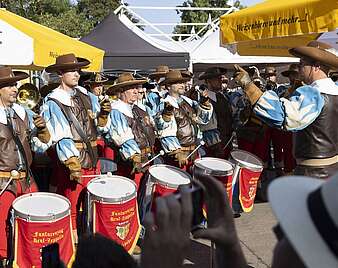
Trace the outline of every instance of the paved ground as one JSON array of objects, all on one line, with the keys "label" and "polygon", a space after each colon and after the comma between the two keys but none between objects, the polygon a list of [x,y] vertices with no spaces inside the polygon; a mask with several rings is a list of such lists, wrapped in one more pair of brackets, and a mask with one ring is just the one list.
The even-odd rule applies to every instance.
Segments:
[{"label": "paved ground", "polygon": [[[271,229],[276,223],[275,219],[268,203],[257,203],[252,212],[247,214],[243,214],[240,218],[235,219],[237,229],[243,250],[249,264],[250,265],[256,268],[262,268],[271,267],[272,254],[275,242],[276,242],[275,238]],[[199,240],[195,241],[192,241],[192,246],[185,263],[185,267],[204,268],[208,268],[210,263],[210,242],[203,240]]]}]

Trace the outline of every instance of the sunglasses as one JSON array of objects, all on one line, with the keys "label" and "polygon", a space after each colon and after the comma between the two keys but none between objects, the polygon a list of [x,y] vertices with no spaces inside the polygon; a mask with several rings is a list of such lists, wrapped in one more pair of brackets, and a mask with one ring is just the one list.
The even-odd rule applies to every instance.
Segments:
[{"label": "sunglasses", "polygon": [[279,224],[278,224],[273,227],[272,228],[273,231],[278,241],[282,240],[283,239],[285,235],[284,232]]}]

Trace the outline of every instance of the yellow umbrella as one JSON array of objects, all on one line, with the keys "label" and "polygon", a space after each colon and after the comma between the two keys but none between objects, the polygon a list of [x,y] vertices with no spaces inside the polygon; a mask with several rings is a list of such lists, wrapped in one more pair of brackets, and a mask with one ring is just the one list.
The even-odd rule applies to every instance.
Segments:
[{"label": "yellow umbrella", "polygon": [[10,12],[4,9],[0,9],[0,25],[2,32],[2,40],[0,52],[0,64],[5,65],[11,65],[32,70],[38,70],[55,63],[55,58],[60,55],[69,53],[73,53],[78,57],[87,58],[91,62],[90,66],[85,70],[92,71],[100,71],[103,63],[104,51],[63,34]]},{"label": "yellow umbrella", "polygon": [[224,15],[220,17],[221,39],[221,45],[239,43],[237,48],[240,55],[262,55],[285,56],[288,48],[296,45],[305,44],[309,41],[317,38],[319,33],[334,31],[338,26],[338,0],[269,0],[248,8],[244,9],[229,15]]}]

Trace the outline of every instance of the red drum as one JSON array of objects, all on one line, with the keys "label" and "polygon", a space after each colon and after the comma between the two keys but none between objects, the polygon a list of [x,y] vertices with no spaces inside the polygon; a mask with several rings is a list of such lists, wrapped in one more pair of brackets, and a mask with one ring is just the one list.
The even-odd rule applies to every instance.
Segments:
[{"label": "red drum", "polygon": [[238,197],[244,212],[250,212],[253,208],[254,201],[256,196],[257,184],[263,169],[263,164],[261,160],[256,156],[246,151],[240,150],[236,150],[231,152],[231,156],[236,165],[234,170],[233,181],[233,186],[238,180],[239,184],[239,197]]},{"label": "red drum", "polygon": [[107,237],[112,239],[121,245],[131,254],[133,251],[139,237],[141,229],[139,218],[137,200],[137,191],[136,184],[131,180],[122,176],[112,175],[103,175],[92,180],[87,186],[88,194],[88,216],[88,223],[91,227],[91,231],[95,233],[97,232]]},{"label": "red drum", "polygon": [[75,250],[72,238],[72,231],[70,211],[70,202],[64,197],[56,194],[50,193],[37,192],[24,195],[13,200],[14,232],[14,260],[13,267],[41,267],[41,248],[49,244],[59,243],[60,259],[69,267],[73,259]]},{"label": "red drum", "polygon": [[194,175],[196,171],[197,172],[202,173],[213,176],[221,182],[224,186],[227,192],[229,200],[229,203],[232,204],[232,182],[233,168],[232,164],[228,161],[223,159],[210,157],[203,157],[203,158],[195,160],[194,163],[194,167],[193,169]]},{"label": "red drum", "polygon": [[176,192],[180,185],[187,185],[191,183],[191,176],[186,172],[176,167],[168,165],[162,164],[158,164],[150,167],[148,171],[150,176],[151,181],[154,183],[153,192],[153,200],[159,196],[165,196],[170,194]]}]

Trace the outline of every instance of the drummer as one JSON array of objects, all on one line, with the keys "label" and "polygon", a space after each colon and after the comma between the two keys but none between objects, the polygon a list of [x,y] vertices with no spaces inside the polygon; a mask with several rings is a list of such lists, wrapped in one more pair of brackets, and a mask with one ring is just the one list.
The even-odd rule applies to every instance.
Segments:
[{"label": "drummer", "polygon": [[253,106],[254,113],[268,124],[274,127],[295,132],[294,137],[295,142],[294,147],[294,153],[297,164],[295,171],[295,175],[305,175],[323,179],[327,178],[338,171],[338,136],[335,118],[338,118],[338,113],[336,108],[338,101],[338,87],[327,75],[330,69],[338,69],[338,63],[337,51],[332,48],[325,46],[316,41],[317,45],[315,44],[289,49],[291,54],[300,58],[300,74],[304,82],[309,85],[299,87],[292,93],[288,99],[278,97],[274,91],[270,90],[263,92],[253,84],[246,71],[238,66],[234,67],[237,69],[236,78],[246,92]]},{"label": "drummer", "polygon": [[208,95],[206,91],[203,91],[199,102],[194,101],[184,95],[185,91],[185,87],[184,82],[188,81],[189,77],[183,77],[179,70],[170,70],[167,74],[164,80],[158,84],[161,86],[165,85],[169,87],[168,95],[161,101],[164,103],[162,111],[155,117],[155,121],[163,149],[167,153],[166,160],[167,164],[178,166],[185,170],[192,164],[193,161],[197,156],[196,152],[191,158],[187,158],[195,149],[197,144],[198,124],[207,124],[212,116],[213,108],[209,101]]},{"label": "drummer", "polygon": [[[42,151],[46,150],[50,139],[50,135],[43,118],[39,115],[35,115],[31,118],[32,114],[28,114],[23,107],[15,103],[18,90],[16,86],[17,81],[25,79],[29,76],[23,72],[14,72],[8,67],[0,67],[0,151],[1,156],[0,167],[0,240],[0,258],[4,267],[6,267],[6,260],[8,256],[7,241],[7,226],[10,207],[15,198],[26,193],[37,191],[37,187],[30,171],[30,166],[32,162],[32,156],[31,149],[34,151]],[[31,135],[26,135],[28,130]]]},{"label": "drummer", "polygon": [[232,113],[229,98],[225,93],[222,84],[222,77],[225,76],[227,70],[225,68],[211,67],[199,76],[199,80],[205,80],[207,86],[209,98],[214,108],[214,111],[211,119],[208,124],[199,126],[203,135],[203,139],[206,143],[206,156],[228,159],[229,158],[229,154],[232,148],[231,138],[232,132]]},{"label": "drummer", "polygon": [[50,122],[51,126],[51,134],[54,146],[51,148],[57,156],[58,161],[54,163],[54,171],[52,176],[57,176],[58,186],[58,192],[62,194],[70,200],[73,232],[75,242],[77,242],[77,229],[81,225],[76,221],[80,219],[79,209],[82,201],[82,193],[90,179],[81,175],[94,175],[100,173],[100,164],[97,160],[97,150],[96,143],[98,127],[103,127],[108,123],[108,117],[111,107],[109,100],[103,102],[99,104],[96,96],[89,92],[85,88],[77,86],[80,77],[79,72],[80,69],[90,64],[89,60],[75,57],[73,53],[62,55],[56,58],[56,63],[46,68],[47,72],[58,74],[61,80],[61,84],[49,94],[45,98],[43,108],[43,115],[46,121]]},{"label": "drummer", "polygon": [[118,93],[119,99],[112,104],[112,110],[109,118],[111,122],[110,128],[107,131],[106,137],[108,141],[118,147],[119,153],[117,169],[118,168],[117,174],[127,177],[135,181],[138,187],[139,187],[144,171],[142,166],[154,152],[153,149],[155,137],[154,129],[150,119],[150,115],[134,103],[137,102],[139,96],[139,92],[143,92],[142,86],[147,80],[136,79],[129,73],[122,73],[116,80],[114,85],[109,88],[106,93],[109,95]]}]

